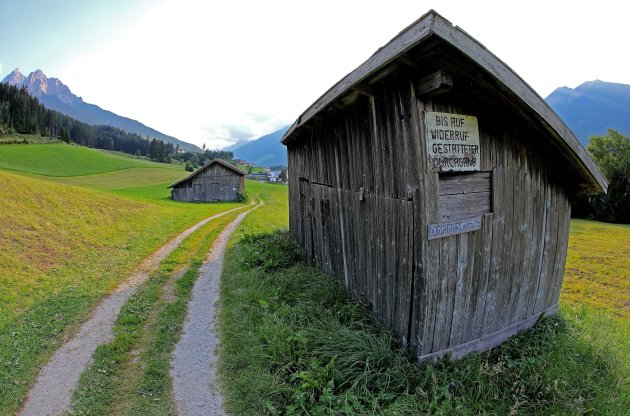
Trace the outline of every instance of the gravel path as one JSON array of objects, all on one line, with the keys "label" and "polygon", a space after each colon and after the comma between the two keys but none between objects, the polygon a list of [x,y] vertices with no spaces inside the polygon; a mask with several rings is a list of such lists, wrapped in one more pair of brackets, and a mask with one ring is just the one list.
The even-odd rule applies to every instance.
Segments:
[{"label": "gravel path", "polygon": [[207,259],[201,267],[199,276],[194,284],[182,335],[173,353],[170,372],[173,380],[173,392],[179,416],[193,416],[224,415],[222,398],[216,375],[216,364],[218,356],[218,335],[216,331],[216,309],[219,297],[220,281],[227,242],[235,229],[247,214],[263,204],[262,200],[259,205],[239,215],[236,220],[226,227],[216,239]]},{"label": "gravel path", "polygon": [[186,230],[170,241],[144,260],[125,281],[118,286],[113,293],[101,302],[95,309],[90,319],[82,325],[77,333],[53,355],[51,360],[40,373],[37,382],[31,390],[20,414],[24,416],[47,416],[59,415],[69,410],[71,397],[78,383],[80,375],[91,362],[93,353],[98,345],[108,342],[113,339],[112,328],[121,308],[140,284],[147,280],[149,273],[157,269],[161,261],[177,247],[185,238],[210,221],[226,214],[244,208],[239,207],[215,215],[205,219]]}]

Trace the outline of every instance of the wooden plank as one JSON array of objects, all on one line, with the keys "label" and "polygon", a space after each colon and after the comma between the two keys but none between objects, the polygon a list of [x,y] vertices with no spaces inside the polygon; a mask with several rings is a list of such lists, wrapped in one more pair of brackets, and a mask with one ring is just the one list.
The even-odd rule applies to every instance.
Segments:
[{"label": "wooden plank", "polygon": [[416,86],[416,92],[418,97],[427,99],[450,91],[453,87],[453,78],[448,74],[443,71],[438,70],[420,79]]},{"label": "wooden plank", "polygon": [[555,260],[555,255],[558,223],[555,190],[554,184],[548,180],[545,184],[546,211],[544,239],[539,279],[536,295],[536,299],[533,314],[537,314],[544,310],[547,302],[547,296],[551,285],[553,270],[553,264]]},{"label": "wooden plank", "polygon": [[511,253],[514,218],[513,193],[514,179],[514,171],[513,160],[511,154],[511,144],[509,139],[505,133],[501,135],[502,151],[501,155],[503,160],[504,172],[504,181],[500,204],[503,208],[505,221],[503,232],[500,241],[500,250],[495,252],[503,257],[502,266],[499,272],[500,279],[497,300],[498,300],[497,309],[499,312],[495,318],[493,329],[495,331],[506,325],[510,318],[505,315],[509,305],[510,292],[513,282],[513,277],[510,275],[513,258]]},{"label": "wooden plank", "polygon": [[498,346],[511,337],[521,332],[534,326],[540,317],[540,315],[545,316],[554,315],[557,311],[557,305],[554,306],[544,311],[540,314],[526,319],[522,321],[503,328],[499,330],[475,340],[428,354],[418,356],[417,359],[420,362],[434,362],[450,353],[453,359],[459,359],[472,352],[482,352]]},{"label": "wooden plank", "polygon": [[470,297],[472,271],[471,244],[471,234],[462,234],[457,236],[457,248],[456,269],[454,295],[454,299],[450,332],[448,346],[454,346],[460,344],[465,327],[469,326],[469,322],[470,316],[466,314]]},{"label": "wooden plank", "polygon": [[439,210],[438,222],[444,222],[453,221],[459,219],[470,218],[482,214],[491,212],[492,192],[478,192],[476,193],[441,195],[438,198],[438,212]]},{"label": "wooden plank", "polygon": [[440,286],[439,297],[433,342],[433,351],[439,351],[449,346],[450,330],[452,321],[455,292],[457,277],[457,235],[440,239],[440,257],[439,274]]},{"label": "wooden plank", "polygon": [[553,276],[553,282],[550,288],[546,304],[551,306],[558,304],[563,279],[568,245],[570,222],[570,214],[571,208],[569,200],[563,189],[558,189],[558,223],[557,240]]},{"label": "wooden plank", "polygon": [[522,247],[524,254],[522,272],[518,278],[521,288],[513,318],[513,322],[519,322],[527,317],[527,313],[530,301],[533,298],[532,289],[537,278],[536,274],[535,265],[537,262],[536,254],[537,250],[537,230],[540,225],[536,217],[537,206],[540,202],[537,196],[534,167],[532,163],[532,155],[522,148],[519,154],[521,158],[520,166],[523,173],[522,184],[522,195],[530,196],[522,202],[521,220],[525,229],[522,235],[523,240]]},{"label": "wooden plank", "polygon": [[474,315],[470,331],[470,335],[465,338],[468,340],[478,338],[482,336],[483,327],[487,302],[488,285],[491,269],[493,230],[493,214],[487,214],[482,218],[481,241],[477,248],[480,259],[480,265],[475,267],[475,271],[479,270],[479,274],[473,277],[474,281],[478,286],[476,298],[472,298],[470,302],[474,302]]},{"label": "wooden plank", "polygon": [[440,196],[456,194],[470,193],[491,192],[492,188],[491,179],[492,175],[491,172],[475,172],[473,173],[465,173],[453,175],[440,175],[438,193]]},{"label": "wooden plank", "polygon": [[524,275],[524,271],[529,260],[529,254],[526,250],[527,231],[529,227],[529,218],[527,218],[527,207],[531,200],[523,198],[525,194],[524,183],[524,178],[527,174],[526,157],[525,150],[521,147],[510,137],[510,152],[507,157],[511,157],[512,177],[512,209],[513,215],[511,245],[510,251],[511,257],[510,266],[507,275],[510,283],[506,307],[504,313],[505,319],[502,326],[508,326],[521,320],[515,320],[518,306],[521,299],[522,285],[524,285],[528,279]]},{"label": "wooden plank", "polygon": [[[436,332],[436,321],[440,282],[439,278],[440,254],[440,240],[429,241],[425,225],[437,220],[437,199],[438,173],[428,173],[423,167],[421,173],[424,180],[418,181],[418,198],[414,200],[415,214],[417,219],[415,243],[416,251],[414,256],[416,260],[414,279],[413,306],[411,329],[411,336],[412,348],[419,353],[428,353],[433,351],[434,336]],[[432,102],[424,103],[417,99],[412,99],[412,113],[415,134],[414,141],[420,155],[418,165],[422,167],[427,166],[427,155],[424,140],[425,131],[423,111],[433,111]],[[416,93],[412,90],[412,97]]]},{"label": "wooden plank", "polygon": [[[505,229],[506,213],[504,203],[505,187],[505,164],[503,158],[504,147],[502,142],[499,137],[493,137],[492,156],[495,161],[496,166],[493,174],[493,209],[492,240],[491,247],[493,248],[492,252],[489,278],[488,278],[485,307],[481,336],[484,336],[495,331],[497,326],[496,323],[501,310],[499,304],[501,297],[500,288],[502,277],[502,270],[504,258],[499,248],[502,247]],[[496,246],[498,252],[493,251]]]}]

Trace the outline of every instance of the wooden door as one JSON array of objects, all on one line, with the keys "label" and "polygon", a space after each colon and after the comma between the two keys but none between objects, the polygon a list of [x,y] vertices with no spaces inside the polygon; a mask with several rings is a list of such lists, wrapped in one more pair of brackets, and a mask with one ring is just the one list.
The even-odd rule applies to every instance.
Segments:
[{"label": "wooden door", "polygon": [[193,184],[193,200],[194,202],[198,202],[202,201],[202,188],[201,183],[197,182],[196,182],[194,183]]}]

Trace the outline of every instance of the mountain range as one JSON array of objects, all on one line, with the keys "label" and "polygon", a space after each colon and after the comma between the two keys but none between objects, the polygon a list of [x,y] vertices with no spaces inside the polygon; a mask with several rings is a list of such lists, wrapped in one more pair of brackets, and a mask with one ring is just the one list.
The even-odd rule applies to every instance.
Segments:
[{"label": "mountain range", "polygon": [[178,145],[182,148],[189,151],[202,151],[197,146],[167,135],[145,125],[135,120],[115,114],[96,105],[84,102],[82,98],[72,93],[69,87],[56,78],[49,78],[39,69],[25,76],[17,68],[4,78],[1,82],[20,87],[25,86],[31,96],[35,96],[46,108],[57,111],[75,119],[91,125],[107,125],[115,127],[127,132],[158,139]]},{"label": "mountain range", "polygon": [[[556,88],[546,99],[547,103],[552,107],[576,135],[585,148],[591,135],[605,135],[610,127],[626,135],[630,135],[630,85],[595,80],[583,83],[574,89],[567,87]],[[263,166],[282,165],[287,166],[287,156],[286,149],[280,142],[289,125],[277,131],[249,142],[240,141],[225,149],[233,151],[235,157]]]},{"label": "mountain range", "polygon": [[[588,143],[589,137],[593,135],[604,135],[611,128],[630,136],[630,85],[595,80],[584,83],[575,88],[563,87],[555,89],[545,100],[551,107],[565,122],[585,147]],[[56,78],[49,78],[39,69],[25,77],[17,68],[1,82],[20,87],[25,86],[30,94],[36,97],[46,107],[86,123],[94,125],[109,125],[125,131],[173,143],[188,151],[202,151],[199,147],[162,133],[135,120],[120,116],[110,111],[105,110],[96,105],[84,102],[82,98],[72,93],[69,87]],[[279,142],[290,126],[286,126],[281,129],[251,141],[242,140],[224,149],[233,151],[235,157],[262,166],[287,165],[287,149]]]},{"label": "mountain range", "polygon": [[589,137],[595,135],[605,135],[608,129],[612,128],[626,135],[630,135],[630,85],[607,82],[596,80],[583,83],[574,89],[567,87],[556,88],[545,100],[552,108],[565,122],[576,135],[585,147],[588,143]]},{"label": "mountain range", "polygon": [[272,166],[279,165],[288,166],[287,152],[286,147],[280,142],[282,137],[290,126],[286,126],[281,129],[242,145],[234,149],[234,145],[223,150],[231,150],[237,159],[242,159],[260,166]]}]

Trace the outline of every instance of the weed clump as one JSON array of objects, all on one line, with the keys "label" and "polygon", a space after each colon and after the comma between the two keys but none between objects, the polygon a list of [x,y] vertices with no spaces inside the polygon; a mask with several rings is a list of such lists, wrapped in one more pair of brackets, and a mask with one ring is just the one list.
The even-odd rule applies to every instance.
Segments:
[{"label": "weed clump", "polygon": [[244,264],[249,267],[261,269],[268,272],[285,269],[303,261],[303,254],[300,248],[298,247],[288,230],[278,232],[255,234],[245,234],[243,239],[247,244],[243,258]]}]

